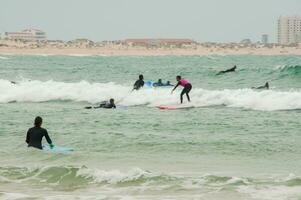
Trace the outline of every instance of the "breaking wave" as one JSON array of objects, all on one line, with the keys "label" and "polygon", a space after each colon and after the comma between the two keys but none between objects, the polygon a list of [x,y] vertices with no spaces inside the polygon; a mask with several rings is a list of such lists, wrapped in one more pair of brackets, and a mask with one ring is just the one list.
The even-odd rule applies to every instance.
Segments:
[{"label": "breaking wave", "polygon": [[266,178],[260,179],[240,177],[220,176],[209,174],[191,176],[156,173],[136,168],[124,172],[117,170],[112,170],[108,171],[104,170],[87,168],[88,167],[56,166],[49,167],[37,167],[33,168],[19,167],[0,167],[0,184],[22,184],[27,183],[33,186],[48,187],[60,190],[71,191],[89,187],[103,189],[105,190],[111,188],[115,190],[122,189],[134,191],[144,191],[142,192],[153,191],[169,192],[184,191],[188,192],[205,190],[216,191],[231,190],[250,195],[256,199],[286,199],[298,195],[301,187],[301,179],[293,174],[283,178]]},{"label": "breaking wave", "polygon": [[[95,103],[113,98],[120,104],[131,106],[137,106],[146,105],[150,107],[161,105],[179,104],[179,94],[181,90],[177,90],[172,96],[170,93],[171,88],[156,88],[146,87],[138,91],[131,92],[132,87],[127,85],[121,85],[114,83],[91,83],[84,81],[73,83],[56,82],[51,80],[46,82],[38,81],[24,81],[14,84],[7,80],[0,80],[0,103],[23,102],[36,102],[59,101],[69,101]],[[283,91],[269,90],[261,91],[249,89],[242,89],[208,90],[200,88],[194,88],[191,93],[192,102],[189,104],[194,107],[222,106],[248,109],[268,111],[283,110],[292,110],[301,109],[301,91],[297,90]]]}]

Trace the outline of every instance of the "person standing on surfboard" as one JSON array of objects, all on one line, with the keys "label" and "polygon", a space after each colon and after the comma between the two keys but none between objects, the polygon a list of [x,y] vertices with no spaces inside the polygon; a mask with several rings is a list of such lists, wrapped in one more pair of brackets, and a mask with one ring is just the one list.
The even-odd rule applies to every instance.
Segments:
[{"label": "person standing on surfboard", "polygon": [[180,85],[184,87],[184,89],[182,91],[180,96],[181,104],[183,103],[183,96],[185,93],[189,102],[190,102],[189,92],[191,91],[192,87],[192,86],[189,82],[188,80],[184,79],[183,80],[181,76],[177,76],[176,79],[178,82],[177,84],[172,91],[172,94],[174,90]]},{"label": "person standing on surfboard", "polygon": [[142,87],[144,86],[144,79],[143,81],[144,78],[142,74],[138,76],[140,77],[139,78],[134,84],[133,90],[138,90]]},{"label": "person standing on surfboard", "polygon": [[45,137],[47,141],[48,142],[50,147],[53,148],[54,146],[52,143],[52,141],[49,136],[47,130],[41,127],[42,123],[42,118],[38,116],[35,119],[34,123],[34,127],[30,128],[27,133],[26,142],[28,145],[28,147],[34,147],[42,150],[43,149],[42,146],[41,141],[42,143],[42,138]]}]

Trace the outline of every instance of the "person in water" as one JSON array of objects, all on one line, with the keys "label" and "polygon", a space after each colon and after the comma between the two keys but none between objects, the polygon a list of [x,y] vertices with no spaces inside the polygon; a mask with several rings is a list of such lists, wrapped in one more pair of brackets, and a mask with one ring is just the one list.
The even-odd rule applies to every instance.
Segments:
[{"label": "person in water", "polygon": [[190,102],[189,92],[191,91],[192,87],[192,86],[189,82],[188,80],[184,79],[183,80],[181,76],[177,76],[176,79],[178,81],[177,85],[173,88],[172,92],[180,85],[184,87],[184,89],[182,91],[180,96],[181,104],[183,103],[183,96],[185,93],[189,102]]},{"label": "person in water", "polygon": [[108,101],[104,101],[100,103],[99,107],[93,107],[96,108],[103,108],[107,109],[116,108],[116,106],[113,98],[112,98]]},{"label": "person in water", "polygon": [[237,67],[236,64],[235,66],[229,69],[222,71],[219,72],[215,75],[219,75],[231,72],[235,72],[235,71]]},{"label": "person in water", "polygon": [[175,86],[169,82],[171,81],[167,81],[164,85],[165,86]]},{"label": "person in water", "polygon": [[116,106],[113,98],[112,98],[108,101],[104,101],[99,104],[99,106],[94,107],[90,106],[84,107],[87,109],[92,109],[92,108],[96,109],[100,108],[109,109],[116,108]]},{"label": "person in water", "polygon": [[269,83],[267,82],[266,81],[265,85],[257,87],[252,87],[252,89],[265,89],[269,90]]},{"label": "person in water", "polygon": [[143,75],[139,75],[139,78],[134,84],[133,90],[138,90],[142,87],[144,86],[144,79]]},{"label": "person in water", "polygon": [[159,79],[158,82],[153,83],[153,85],[154,87],[158,87],[163,86],[162,79]]},{"label": "person in water", "polygon": [[27,131],[26,142],[28,145],[28,147],[32,147],[40,149],[42,149],[42,138],[45,137],[50,147],[53,148],[54,146],[52,143],[52,141],[49,136],[47,130],[41,127],[42,123],[42,118],[38,116],[37,116],[34,121],[34,127],[31,128]]}]

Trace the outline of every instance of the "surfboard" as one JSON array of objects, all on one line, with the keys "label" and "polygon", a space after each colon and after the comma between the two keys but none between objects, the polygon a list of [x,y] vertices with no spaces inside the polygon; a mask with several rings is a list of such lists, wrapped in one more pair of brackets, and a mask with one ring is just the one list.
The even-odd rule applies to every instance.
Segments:
[{"label": "surfboard", "polygon": [[43,150],[49,151],[53,151],[68,152],[73,151],[73,149],[68,147],[54,146],[52,149],[49,145],[45,144],[41,147],[43,147]]},{"label": "surfboard", "polygon": [[148,80],[149,81],[145,81],[144,84],[145,86],[152,87],[153,83],[152,81]]},{"label": "surfboard", "polygon": [[169,110],[182,109],[193,108],[193,106],[189,105],[182,105],[180,104],[176,105],[161,105],[156,107],[162,110]]}]

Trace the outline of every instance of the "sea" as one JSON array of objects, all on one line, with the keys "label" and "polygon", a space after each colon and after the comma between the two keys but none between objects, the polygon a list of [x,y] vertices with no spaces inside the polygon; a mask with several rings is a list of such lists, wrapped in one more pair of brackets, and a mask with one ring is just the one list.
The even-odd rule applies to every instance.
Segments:
[{"label": "sea", "polygon": [[[94,55],[11,55],[1,54],[0,62],[0,199],[11,200],[63,200],[67,199],[82,200],[211,200],[301,200],[301,56],[287,55],[263,56],[253,55],[170,56],[116,56]],[[175,84],[175,76],[180,75],[192,83],[190,104],[184,96],[184,104],[187,108],[171,110],[160,110],[156,106],[165,105],[177,105],[180,101],[181,86],[171,95],[172,87],[155,88],[146,86],[138,91],[132,91],[133,85],[138,78],[139,74],[143,74],[145,80],[156,81],[160,78]],[[35,116],[43,117],[43,127],[47,129],[54,145],[74,148],[73,152],[55,152],[28,148],[25,139],[27,131],[32,126]],[[99,102],[114,98],[117,104],[117,109],[85,109],[86,106],[97,106]],[[237,65],[237,71],[217,76],[218,72],[234,66]],[[250,89],[267,83],[271,86],[269,90]]]}]

